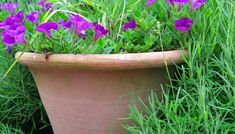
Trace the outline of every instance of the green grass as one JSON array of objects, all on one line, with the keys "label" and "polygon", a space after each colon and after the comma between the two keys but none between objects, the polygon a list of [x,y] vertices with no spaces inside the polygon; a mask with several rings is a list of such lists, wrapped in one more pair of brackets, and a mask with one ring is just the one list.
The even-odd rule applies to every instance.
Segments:
[{"label": "green grass", "polygon": [[[48,119],[43,106],[39,97],[37,89],[33,79],[30,73],[26,67],[20,65],[16,65],[11,71],[9,75],[3,80],[5,81],[0,81],[0,134],[7,134],[40,133],[52,133],[51,127],[49,123]],[[14,61],[14,54],[9,55],[6,51],[5,47],[0,43],[0,78],[6,73],[6,71],[11,65]],[[18,0],[21,9],[27,9],[27,0]],[[0,1],[0,4],[4,3],[6,1]],[[13,2],[10,0],[8,0],[8,2]]]},{"label": "green grass", "polygon": [[235,53],[235,4],[233,0],[228,0],[224,1],[218,0],[208,1],[208,4],[204,7],[202,15],[197,15],[197,21],[194,23],[198,26],[192,33],[192,43],[188,42],[189,57],[185,60],[186,64],[178,66],[178,71],[177,78],[173,81],[174,85],[169,85],[164,95],[164,102],[159,102],[154,92],[149,97],[149,105],[145,105],[145,109],[141,110],[137,109],[136,106],[132,106],[128,119],[134,121],[134,124],[125,127],[133,134],[150,134],[154,133],[163,134],[200,134],[231,134],[235,133]]},{"label": "green grass", "polygon": [[[0,122],[8,125],[14,128],[21,128],[25,133],[38,132],[43,132],[51,129],[44,109],[40,100],[36,86],[32,77],[30,73],[27,68],[20,65],[16,65],[10,73],[4,80],[0,82],[0,118]],[[14,61],[13,54],[11,55],[8,54],[1,43],[0,50],[0,76],[2,77],[6,71],[13,62]],[[0,126],[0,130],[1,128],[3,126]]]},{"label": "green grass", "polygon": [[0,122],[0,130],[1,134],[23,134],[23,133],[20,129],[16,129],[11,127],[7,125],[1,124]]}]

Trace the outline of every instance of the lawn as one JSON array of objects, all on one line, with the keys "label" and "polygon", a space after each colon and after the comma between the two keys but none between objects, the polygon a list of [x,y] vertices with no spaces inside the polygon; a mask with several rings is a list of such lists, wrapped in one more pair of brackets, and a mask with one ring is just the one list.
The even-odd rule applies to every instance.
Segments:
[{"label": "lawn", "polygon": [[[164,90],[164,102],[158,101],[155,93],[149,94],[149,104],[142,104],[146,107],[142,110],[137,109],[136,106],[131,106],[129,115],[126,119],[134,121],[132,125],[122,125],[133,134],[167,134],[171,133],[176,134],[200,133],[207,134],[231,134],[235,133],[235,47],[235,0],[210,0],[201,10],[200,14],[196,12],[194,16],[196,27],[190,33],[190,39],[181,41],[180,43],[186,45],[189,52],[189,57],[184,59],[185,64],[177,66],[177,73],[175,77],[169,78],[171,81]],[[17,64],[11,71],[4,80],[0,80],[0,132],[6,134],[17,133],[52,133],[51,128],[44,109],[39,97],[34,81],[29,71],[23,66]],[[8,54],[4,46],[0,44],[0,76],[2,77],[14,60],[14,54]],[[27,0],[20,1],[22,9],[27,9]],[[160,3],[165,0],[159,0]]]}]

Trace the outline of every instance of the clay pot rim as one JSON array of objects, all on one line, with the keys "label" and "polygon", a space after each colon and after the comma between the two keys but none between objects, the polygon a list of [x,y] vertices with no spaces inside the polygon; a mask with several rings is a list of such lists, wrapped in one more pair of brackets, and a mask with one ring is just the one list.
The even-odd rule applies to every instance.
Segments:
[{"label": "clay pot rim", "polygon": [[[155,52],[139,53],[117,54],[62,54],[55,54],[49,55],[47,59],[45,54],[39,54],[35,53],[25,52],[22,54],[22,52],[17,52],[15,56],[16,60],[17,59],[19,58],[19,62],[22,64],[29,66],[40,67],[59,67],[72,68],[95,69],[109,69],[113,70],[118,69],[124,70],[122,69],[130,69],[149,68],[162,67],[166,65],[167,64],[168,65],[179,64],[183,62],[183,57],[186,57],[189,53],[185,50],[173,50],[171,51]],[[22,55],[20,58],[21,53]]]}]

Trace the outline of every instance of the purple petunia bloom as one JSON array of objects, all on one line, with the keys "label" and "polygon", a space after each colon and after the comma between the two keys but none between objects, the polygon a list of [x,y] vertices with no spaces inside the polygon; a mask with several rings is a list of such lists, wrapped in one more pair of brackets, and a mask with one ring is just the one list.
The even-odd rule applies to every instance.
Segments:
[{"label": "purple petunia bloom", "polygon": [[27,20],[35,24],[35,25],[39,25],[38,24],[39,13],[35,11],[32,12],[26,16],[26,20]]},{"label": "purple petunia bloom", "polygon": [[103,37],[107,35],[109,31],[104,28],[104,27],[98,24],[96,24],[95,27],[95,34],[94,41],[97,41],[98,39]]},{"label": "purple petunia bloom", "polygon": [[0,29],[3,29],[2,36],[2,41],[7,47],[9,54],[11,51],[11,46],[18,44],[25,44],[27,43],[24,37],[25,35],[25,27],[23,23],[23,19],[24,15],[23,11],[19,11],[15,16],[11,16],[7,17],[4,21],[0,22]]},{"label": "purple petunia bloom", "polygon": [[61,21],[57,23],[63,27],[63,28],[67,29],[71,29],[72,27],[72,22],[70,21]]},{"label": "purple petunia bloom", "polygon": [[177,20],[175,21],[174,26],[176,30],[179,30],[183,32],[184,33],[188,31],[189,29],[190,31],[191,26],[193,23],[193,21],[189,18],[183,18],[179,20]]},{"label": "purple petunia bloom", "polygon": [[18,4],[16,3],[10,2],[12,3],[4,3],[4,4],[0,6],[0,9],[8,11],[13,15],[15,13],[15,9],[18,8]]},{"label": "purple petunia bloom", "polygon": [[11,29],[13,29],[21,25],[23,25],[23,14],[24,16],[23,11],[21,11],[19,12],[14,16],[11,16],[7,17],[4,21],[0,22],[0,29],[6,30]]},{"label": "purple petunia bloom", "polygon": [[37,4],[43,8],[44,8],[45,4],[47,1],[48,0],[42,0],[37,3]]},{"label": "purple petunia bloom", "polygon": [[36,28],[36,31],[46,34],[46,36],[50,38],[51,36],[52,38],[51,31],[52,30],[58,30],[58,26],[57,23],[53,22],[46,22],[48,23],[44,23],[40,25]]},{"label": "purple petunia bloom", "polygon": [[131,20],[130,22],[125,23],[124,28],[123,26],[123,31],[125,31],[125,33],[128,29],[132,29],[134,31],[137,25],[135,20]]},{"label": "purple petunia bloom", "polygon": [[46,5],[47,0],[42,0],[38,2],[37,5],[44,9],[45,11]]},{"label": "purple petunia bloom", "polygon": [[45,10],[47,11],[51,9],[52,11],[53,7],[53,3],[47,3],[45,6]]},{"label": "purple petunia bloom", "polygon": [[15,28],[16,29],[7,30],[2,32],[2,39],[3,45],[4,43],[7,47],[9,54],[11,51],[11,46],[18,44],[25,44],[28,42],[25,39],[25,27],[26,26],[22,25]]},{"label": "purple petunia bloom", "polygon": [[155,0],[147,0],[146,5],[148,7],[155,3],[157,1]]},{"label": "purple petunia bloom", "polygon": [[47,3],[47,0],[42,0],[36,4],[40,5],[38,6],[41,6],[44,11],[48,11],[48,10],[52,9],[53,3]]},{"label": "purple petunia bloom", "polygon": [[81,36],[85,36],[85,33],[86,31],[94,26],[94,23],[89,22],[83,18],[79,15],[74,15],[76,16],[71,16],[70,19],[74,26],[74,34],[79,34],[77,33],[82,34],[79,36],[83,35]]},{"label": "purple petunia bloom", "polygon": [[206,4],[207,0],[191,0],[191,8],[190,9],[191,11],[201,7],[202,6]]}]

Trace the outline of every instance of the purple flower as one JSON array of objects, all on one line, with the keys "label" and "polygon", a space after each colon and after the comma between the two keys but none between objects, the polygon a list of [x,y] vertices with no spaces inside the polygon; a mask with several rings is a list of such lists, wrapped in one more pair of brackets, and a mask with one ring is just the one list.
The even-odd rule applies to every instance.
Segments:
[{"label": "purple flower", "polygon": [[3,45],[4,43],[7,47],[9,54],[11,51],[11,46],[18,44],[25,44],[28,42],[25,39],[25,27],[26,26],[22,25],[14,29],[8,30],[2,32],[2,39]]},{"label": "purple flower", "polygon": [[70,19],[74,26],[74,34],[78,34],[78,33],[83,35],[84,37],[85,35],[86,30],[87,30],[93,27],[94,25],[94,23],[89,22],[83,18],[79,15],[75,15],[77,16],[71,16]]},{"label": "purple flower", "polygon": [[202,6],[206,4],[207,0],[191,0],[191,8],[189,9],[194,10],[201,7]]},{"label": "purple flower", "polygon": [[12,3],[5,3],[2,5],[1,5],[0,9],[8,11],[13,15],[15,13],[15,9],[18,8],[18,4],[16,3],[10,2]]},{"label": "purple flower", "polygon": [[24,13],[25,12],[21,11],[19,12],[13,17],[16,24],[17,23],[23,23]]},{"label": "purple flower", "polygon": [[47,11],[51,9],[52,11],[53,7],[53,3],[47,3],[45,6],[45,10]]},{"label": "purple flower", "polygon": [[57,23],[53,22],[46,22],[48,23],[44,23],[40,25],[36,28],[36,31],[46,34],[46,36],[50,38],[51,36],[52,38],[51,31],[52,30],[58,30],[58,26]]},{"label": "purple flower", "polygon": [[123,31],[125,31],[125,33],[128,29],[132,29],[134,31],[137,25],[135,20],[131,20],[130,22],[125,23],[124,28],[123,26]]},{"label": "purple flower", "polygon": [[23,11],[21,11],[19,12],[14,16],[11,16],[7,17],[4,21],[0,22],[0,29],[6,30],[10,29],[14,29],[14,28],[18,27],[18,26],[23,24],[23,14],[24,16]]},{"label": "purple flower", "polygon": [[35,25],[39,25],[38,24],[39,13],[35,11],[32,12],[26,16],[26,20],[27,20],[35,24]]},{"label": "purple flower", "polygon": [[47,0],[42,0],[36,4],[40,5],[38,6],[41,6],[44,11],[47,11],[51,9],[53,5],[53,3],[47,3],[46,4]]},{"label": "purple flower", "polygon": [[72,22],[70,21],[61,21],[57,23],[63,27],[63,28],[67,29],[71,29],[72,27]]},{"label": "purple flower", "polygon": [[81,21],[87,21],[79,15],[72,15],[71,14],[70,19],[72,22]]},{"label": "purple flower", "polygon": [[44,8],[45,4],[47,1],[48,0],[42,0],[37,3],[37,4],[43,8]]},{"label": "purple flower", "polygon": [[148,7],[155,3],[157,1],[155,0],[147,0],[146,5]]},{"label": "purple flower", "polygon": [[193,23],[193,21],[189,18],[183,18],[179,20],[177,20],[175,21],[174,26],[176,30],[179,30],[183,32],[184,33],[188,31],[189,29],[190,31],[191,26]]},{"label": "purple flower", "polygon": [[94,41],[96,41],[100,38],[101,38],[108,34],[109,31],[107,30],[102,26],[98,24],[96,24],[95,27],[95,34]]}]

